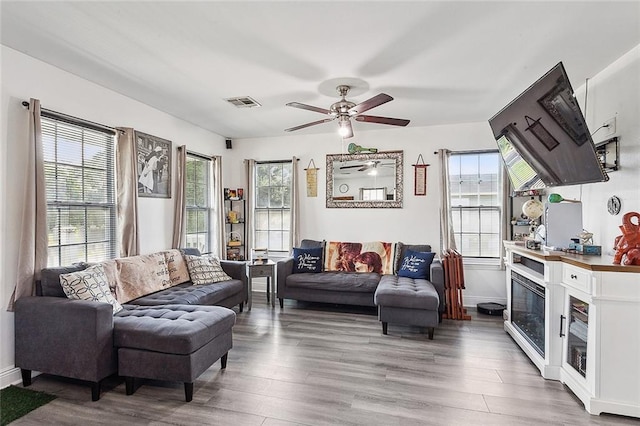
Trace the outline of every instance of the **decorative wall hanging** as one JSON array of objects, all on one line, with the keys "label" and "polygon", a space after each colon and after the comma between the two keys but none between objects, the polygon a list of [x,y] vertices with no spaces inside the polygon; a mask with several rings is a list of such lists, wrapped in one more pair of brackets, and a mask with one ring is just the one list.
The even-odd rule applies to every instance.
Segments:
[{"label": "decorative wall hanging", "polygon": [[425,164],[424,160],[421,154],[419,154],[416,164],[413,164],[414,170],[414,196],[426,196],[427,172],[427,168],[430,164]]},{"label": "decorative wall hanging", "polygon": [[316,167],[313,159],[311,159],[308,165],[304,170],[306,171],[306,177],[307,197],[317,197],[317,171],[320,169]]},{"label": "decorative wall hanging", "polygon": [[136,131],[135,133],[136,145],[138,197],[171,198],[172,142],[161,138]]}]

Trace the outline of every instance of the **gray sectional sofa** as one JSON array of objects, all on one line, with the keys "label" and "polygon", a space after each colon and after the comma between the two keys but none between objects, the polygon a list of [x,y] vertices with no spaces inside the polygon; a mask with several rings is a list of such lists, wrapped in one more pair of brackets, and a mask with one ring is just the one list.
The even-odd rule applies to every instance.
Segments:
[{"label": "gray sectional sofa", "polygon": [[[374,296],[383,275],[376,273],[332,272],[304,273],[293,273],[294,258],[290,257],[277,262],[277,295],[282,309],[284,299],[291,299],[303,301],[365,306],[376,306]],[[439,296],[438,315],[440,319],[445,309],[444,284],[444,273],[441,262],[436,259],[432,262],[430,269],[430,282]],[[425,252],[431,252],[431,245],[409,245],[401,243],[396,243],[396,270],[397,264],[403,257],[405,250]],[[308,240],[302,240],[299,248],[313,248],[324,247],[324,241]]]},{"label": "gray sectional sofa", "polygon": [[[149,308],[141,316],[155,316],[154,309],[163,305],[168,307],[167,311],[190,311],[189,305],[213,305],[228,308],[238,305],[241,312],[248,295],[244,262],[220,261],[222,268],[233,280],[196,286],[189,281],[125,302],[123,310],[114,315],[112,306],[107,303],[68,299],[61,287],[59,275],[85,269],[89,265],[79,264],[69,267],[47,268],[42,271],[40,280],[37,284],[37,295],[33,297],[23,297],[15,302],[15,364],[22,370],[23,384],[27,387],[31,382],[31,370],[91,382],[93,401],[98,400],[100,393],[100,382],[105,378],[118,372],[117,348],[114,344],[114,331],[120,322],[125,321],[130,325],[132,309]],[[174,318],[176,313],[168,312],[169,317]],[[193,251],[187,254],[199,254]]]}]

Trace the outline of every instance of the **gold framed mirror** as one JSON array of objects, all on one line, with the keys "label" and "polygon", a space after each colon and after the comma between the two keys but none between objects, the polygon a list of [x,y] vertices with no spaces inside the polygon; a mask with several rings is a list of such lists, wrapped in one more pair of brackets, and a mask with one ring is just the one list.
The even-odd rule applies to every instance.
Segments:
[{"label": "gold framed mirror", "polygon": [[388,151],[386,152],[351,154],[327,154],[326,159],[326,208],[402,208],[403,196],[403,151]]}]

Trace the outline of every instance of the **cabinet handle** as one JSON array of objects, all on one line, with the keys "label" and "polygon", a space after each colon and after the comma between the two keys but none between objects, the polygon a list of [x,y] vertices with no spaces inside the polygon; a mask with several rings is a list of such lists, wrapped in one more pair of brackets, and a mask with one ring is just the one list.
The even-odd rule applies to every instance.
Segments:
[{"label": "cabinet handle", "polygon": [[572,274],[570,275],[571,279],[577,279],[577,275]]},{"label": "cabinet handle", "polygon": [[564,331],[564,320],[567,318],[563,315],[560,315],[560,330],[559,337],[564,337],[565,335],[563,331]]}]

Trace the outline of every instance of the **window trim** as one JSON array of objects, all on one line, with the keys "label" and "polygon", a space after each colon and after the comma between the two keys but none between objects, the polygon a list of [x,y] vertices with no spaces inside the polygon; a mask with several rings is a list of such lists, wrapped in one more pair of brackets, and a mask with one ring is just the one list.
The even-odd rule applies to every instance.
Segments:
[{"label": "window trim", "polygon": [[[279,231],[283,233],[287,232],[290,236],[291,230],[290,223],[288,229],[284,229],[284,227],[277,229],[273,229],[268,225],[266,230],[262,229],[258,229],[257,222],[257,212],[281,212],[279,213],[288,212],[290,216],[292,212],[292,206],[286,207],[271,208],[269,207],[258,207],[258,202],[257,198],[259,193],[259,188],[263,188],[266,186],[258,186],[258,176],[257,167],[265,165],[282,164],[286,164],[290,165],[292,174],[294,165],[293,160],[290,159],[286,160],[255,161],[255,180],[254,185],[255,189],[253,199],[253,213],[252,217],[253,223],[253,240],[256,245],[258,240],[257,236],[258,232],[267,232],[267,236],[272,231]],[[268,247],[270,254],[277,254],[275,255],[288,253],[293,248],[283,249],[274,249]],[[290,183],[288,187],[291,194],[290,204],[293,201],[292,184]],[[283,245],[289,246],[290,238],[283,238]],[[267,187],[271,188],[272,184]],[[266,241],[270,241],[268,237]]]},{"label": "window trim", "polygon": [[[57,132],[53,134],[55,159],[53,161],[43,160],[43,168],[48,164],[53,164],[56,170],[55,185],[57,192],[58,184],[58,166],[68,164],[58,161],[58,143],[57,126],[61,123],[79,128],[81,132],[89,131],[101,133],[112,140],[104,145],[106,152],[106,170],[107,177],[106,202],[76,201],[62,201],[57,198],[57,194],[53,194],[56,198],[51,200],[49,194],[45,194],[47,211],[47,222],[49,222],[49,211],[55,211],[58,219],[57,228],[56,244],[51,245],[47,236],[47,251],[55,249],[57,253],[57,265],[50,264],[50,257],[48,256],[48,266],[64,266],[62,251],[65,247],[84,246],[84,261],[89,261],[89,245],[93,244],[108,243],[108,249],[105,253],[105,260],[116,258],[117,252],[117,238],[116,234],[117,218],[117,212],[115,172],[115,130],[106,126],[50,110],[41,109],[40,118],[52,122]],[[74,210],[81,210],[84,217],[84,238],[83,242],[62,243],[60,220],[61,213],[63,209]],[[89,241],[89,235],[88,212],[93,208],[106,209],[109,225],[108,239]],[[76,167],[84,172],[86,170],[96,170],[96,168],[83,163],[85,159],[81,158],[81,165]],[[84,178],[81,190],[84,199]],[[41,136],[45,139],[44,125]],[[84,137],[81,142],[84,146]],[[45,173],[45,186],[47,181]],[[43,151],[45,146],[43,141]]]}]

